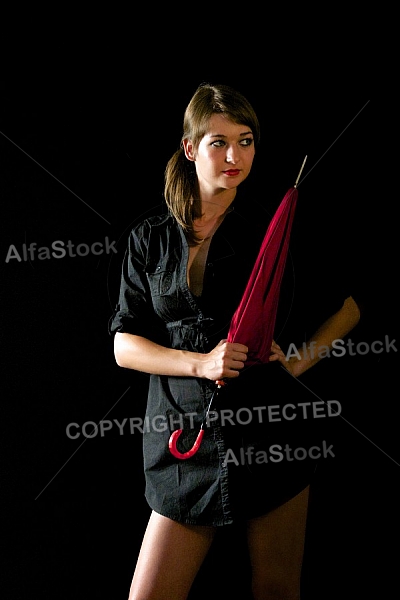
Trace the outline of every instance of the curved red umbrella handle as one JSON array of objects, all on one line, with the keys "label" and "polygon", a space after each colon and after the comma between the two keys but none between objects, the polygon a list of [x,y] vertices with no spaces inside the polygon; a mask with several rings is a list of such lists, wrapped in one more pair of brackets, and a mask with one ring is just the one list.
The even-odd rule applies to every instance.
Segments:
[{"label": "curved red umbrella handle", "polygon": [[175,430],[171,435],[169,441],[169,448],[172,455],[179,459],[187,459],[194,455],[198,451],[204,434],[204,430],[205,429],[201,428],[194,444],[192,448],[188,451],[184,453],[180,453],[177,449],[177,441],[183,430],[181,429]]},{"label": "curved red umbrella handle", "polygon": [[193,446],[190,450],[184,453],[179,452],[177,448],[177,442],[183,430],[181,429],[175,430],[171,435],[169,439],[169,449],[172,455],[179,459],[187,459],[193,456],[198,450],[201,444],[204,434],[204,426],[216,393],[220,388],[226,384],[225,380],[216,380],[216,387],[212,395],[201,426],[200,430]]}]

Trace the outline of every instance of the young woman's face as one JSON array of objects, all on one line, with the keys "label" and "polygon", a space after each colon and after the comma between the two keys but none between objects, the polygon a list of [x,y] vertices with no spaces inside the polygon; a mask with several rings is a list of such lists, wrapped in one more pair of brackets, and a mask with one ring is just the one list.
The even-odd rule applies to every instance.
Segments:
[{"label": "young woman's face", "polygon": [[184,144],[185,152],[188,160],[194,160],[200,187],[204,192],[213,192],[232,189],[236,187],[245,180],[250,172],[255,154],[254,137],[250,127],[243,125],[239,125],[230,121],[221,115],[215,114],[210,119],[208,131],[202,139],[196,152],[188,139]]}]

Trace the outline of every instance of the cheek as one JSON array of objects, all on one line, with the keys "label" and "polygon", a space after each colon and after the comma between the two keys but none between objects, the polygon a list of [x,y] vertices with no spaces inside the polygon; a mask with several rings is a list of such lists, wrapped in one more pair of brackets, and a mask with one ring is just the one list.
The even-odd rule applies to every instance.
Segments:
[{"label": "cheek", "polygon": [[251,155],[247,155],[245,159],[245,163],[248,170],[250,170],[253,164],[254,158],[254,153]]},{"label": "cheek", "polygon": [[218,174],[221,169],[216,165],[215,161],[210,158],[205,158],[204,156],[199,159],[197,159],[195,163],[197,175],[206,178],[210,178],[214,177]]},{"label": "cheek", "polygon": [[221,160],[221,158],[210,153],[210,154],[201,157],[201,167],[204,172],[212,172],[220,170]]},{"label": "cheek", "polygon": [[199,149],[196,156],[196,162],[198,162],[202,169],[205,169],[214,163],[215,163],[215,155],[212,153],[207,151],[207,149],[201,148],[199,148]]}]

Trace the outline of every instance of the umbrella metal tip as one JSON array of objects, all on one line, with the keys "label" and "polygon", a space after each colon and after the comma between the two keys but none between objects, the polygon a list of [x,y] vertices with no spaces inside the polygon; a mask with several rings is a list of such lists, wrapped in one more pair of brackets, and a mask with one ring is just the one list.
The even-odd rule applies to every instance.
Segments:
[{"label": "umbrella metal tip", "polygon": [[294,188],[297,188],[297,185],[298,183],[302,172],[307,158],[307,154],[304,159],[301,167],[296,180],[294,186]]}]

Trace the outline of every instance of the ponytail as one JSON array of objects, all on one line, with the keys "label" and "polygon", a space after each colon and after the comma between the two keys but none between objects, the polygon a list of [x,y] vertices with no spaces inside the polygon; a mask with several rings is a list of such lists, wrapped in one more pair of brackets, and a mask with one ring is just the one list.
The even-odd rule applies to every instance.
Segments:
[{"label": "ponytail", "polygon": [[201,216],[201,205],[198,192],[198,187],[194,164],[186,158],[183,148],[181,146],[173,155],[168,162],[165,170],[164,179],[164,197],[168,208],[170,212],[176,220],[182,227],[188,239],[189,245],[195,245],[198,241],[195,235],[193,221]]}]

